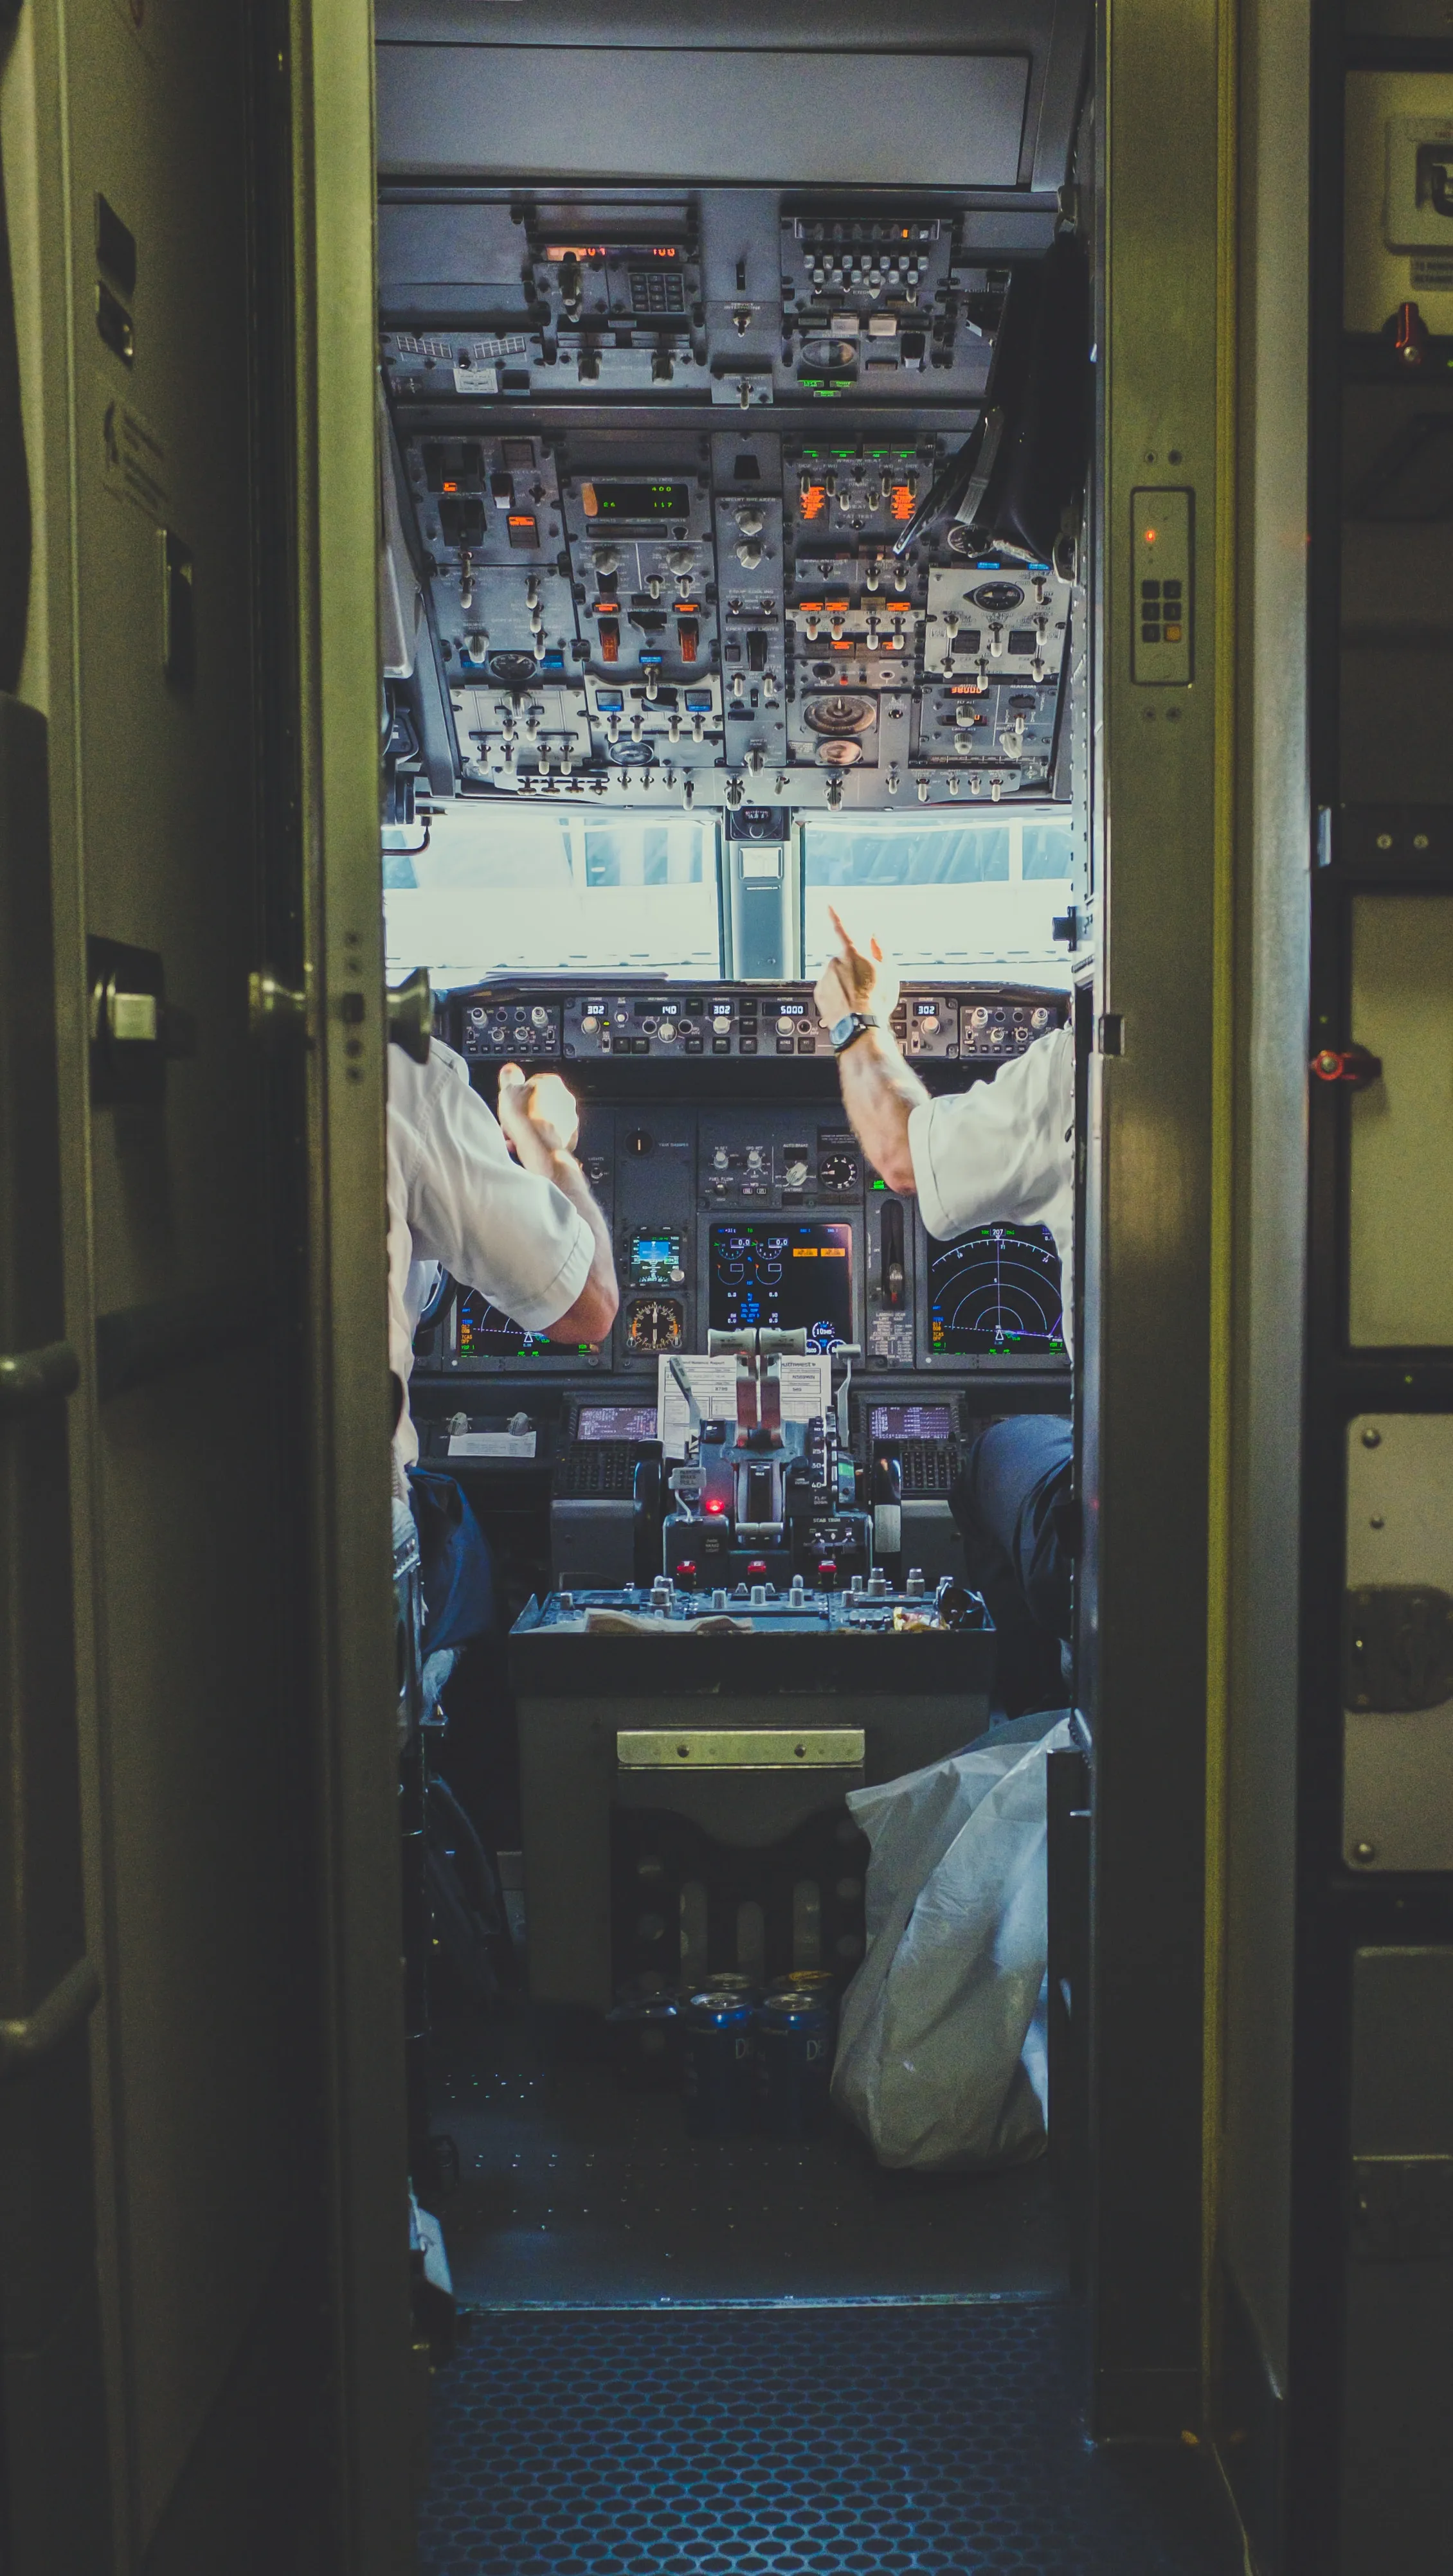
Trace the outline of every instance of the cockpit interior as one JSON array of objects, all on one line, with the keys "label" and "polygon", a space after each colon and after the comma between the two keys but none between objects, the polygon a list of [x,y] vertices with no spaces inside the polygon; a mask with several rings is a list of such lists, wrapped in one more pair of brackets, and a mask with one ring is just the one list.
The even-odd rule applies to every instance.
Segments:
[{"label": "cockpit interior", "polygon": [[[837,2116],[810,2136],[711,2129],[682,2070],[692,1993],[767,1994],[794,1975],[838,2003],[866,1954],[865,1842],[845,1798],[951,1756],[996,1723],[1065,1731],[1064,1763],[1085,1772],[1070,1647],[1044,1635],[1028,1670],[1005,1672],[949,1504],[962,1457],[985,1425],[1020,1414],[1071,1415],[1075,1329],[1052,1232],[1002,1215],[938,1241],[853,1134],[813,985],[835,943],[828,910],[892,953],[897,1046],[934,1096],[982,1082],[1073,1019],[1093,968],[1093,123],[1088,7],[1020,13],[1003,50],[876,56],[871,81],[813,51],[552,50],[553,18],[485,47],[452,45],[444,13],[395,8],[380,15],[379,373],[383,463],[382,854],[389,981],[429,974],[436,1030],[489,1102],[504,1062],[562,1075],[580,1103],[579,1158],[610,1228],[622,1295],[608,1339],[565,1348],[446,1275],[423,1307],[409,1392],[423,1472],[454,1479],[484,1531],[496,1587],[490,1626],[420,1698],[407,1765],[423,1870],[446,1868],[493,1927],[476,1960],[423,1874],[415,1890],[410,2126],[417,2192],[437,2215],[463,2305],[701,2298],[926,2298],[1061,2278],[1069,2236],[1038,2113],[1017,2147],[927,2199],[892,2179]],[[1171,537],[1139,649],[1172,670],[1189,628],[1189,565]],[[1055,2035],[1064,2141],[1077,2115],[1067,1953]],[[567,152],[547,105],[567,60],[582,109]],[[903,80],[938,106],[909,142],[894,99]]]},{"label": "cockpit interior", "polygon": [[[1444,2576],[1449,2522],[1453,1714],[1449,651],[1453,649],[1453,32],[1432,0],[231,0],[14,1],[0,13],[0,1738],[0,2560],[34,2576],[1096,2576]],[[458,1152],[432,1202],[403,1148],[430,1125]]]}]

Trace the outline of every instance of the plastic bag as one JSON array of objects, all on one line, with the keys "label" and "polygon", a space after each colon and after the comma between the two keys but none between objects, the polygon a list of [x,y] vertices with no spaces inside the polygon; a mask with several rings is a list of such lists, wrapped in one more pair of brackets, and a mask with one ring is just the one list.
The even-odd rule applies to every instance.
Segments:
[{"label": "plastic bag", "polygon": [[1068,1714],[1040,1735],[1042,1713],[925,1770],[849,1795],[848,1806],[870,1843],[865,1902],[868,1943],[864,1960],[843,1999],[832,2090],[837,2107],[861,2129],[883,2166],[943,2171],[984,2169],[1028,2159],[1044,2143],[1043,2052],[1034,2030],[1046,1969],[1046,1769],[1048,1753],[1072,1742]]}]

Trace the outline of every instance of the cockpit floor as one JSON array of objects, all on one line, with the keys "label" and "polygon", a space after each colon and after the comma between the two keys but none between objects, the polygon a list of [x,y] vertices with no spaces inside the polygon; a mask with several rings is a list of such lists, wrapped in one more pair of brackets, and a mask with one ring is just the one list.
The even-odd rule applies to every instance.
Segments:
[{"label": "cockpit floor", "polygon": [[1076,2423],[1075,2309],[1049,2300],[950,2308],[868,2306],[846,2311],[519,2312],[483,2318],[434,2389],[431,2484],[420,2514],[420,2576],[1239,2576],[1243,2561],[1222,2496],[1199,2448],[1091,2452]]},{"label": "cockpit floor", "polygon": [[503,2020],[454,2025],[435,2039],[433,2125],[455,2142],[460,2187],[437,2203],[459,2301],[493,2306],[949,2300],[1056,2298],[1067,2286],[1066,2230],[1060,2204],[1044,2162],[993,2177],[932,2180],[884,2174],[845,2124],[818,2140],[689,2140],[679,2097],[624,2091],[610,2065],[541,2016],[524,2009]]}]

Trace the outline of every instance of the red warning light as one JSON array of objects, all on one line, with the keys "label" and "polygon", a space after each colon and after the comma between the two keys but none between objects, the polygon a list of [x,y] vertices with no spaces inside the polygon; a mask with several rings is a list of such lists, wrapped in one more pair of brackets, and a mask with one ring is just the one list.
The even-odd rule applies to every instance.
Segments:
[{"label": "red warning light", "polygon": [[821,484],[811,484],[801,495],[801,515],[804,520],[813,520],[823,513],[826,503],[826,493],[825,486]]},{"label": "red warning light", "polygon": [[1153,545],[1157,539],[1157,531],[1153,528],[1149,528],[1144,533],[1144,540],[1147,545]]},{"label": "red warning light", "polygon": [[908,484],[897,484],[891,489],[890,510],[892,518],[899,523],[906,522],[912,515],[914,496]]}]

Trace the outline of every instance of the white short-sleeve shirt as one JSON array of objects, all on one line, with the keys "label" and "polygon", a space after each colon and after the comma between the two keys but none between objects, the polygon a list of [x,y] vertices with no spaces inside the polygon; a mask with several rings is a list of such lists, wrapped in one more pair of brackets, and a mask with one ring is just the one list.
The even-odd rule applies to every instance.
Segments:
[{"label": "white short-sleeve shirt", "polygon": [[513,1161],[495,1115],[471,1088],[465,1063],[455,1052],[434,1041],[427,1064],[418,1065],[396,1045],[389,1046],[387,1150],[390,1365],[405,1389],[405,1406],[393,1441],[396,1472],[418,1458],[418,1442],[407,1407],[414,1330],[442,1266],[466,1287],[479,1290],[527,1330],[544,1331],[572,1306],[586,1284],[595,1248],[587,1221],[557,1187]]},{"label": "white short-sleeve shirt", "polygon": [[1048,1225],[1059,1253],[1066,1318],[1072,1313],[1073,1276],[1074,1056],[1072,1031],[1068,1025],[1035,1041],[1022,1055],[1004,1063],[990,1081],[977,1081],[966,1091],[921,1102],[910,1113],[908,1136],[919,1204],[928,1233],[941,1242],[996,1218],[1017,1225]]}]

